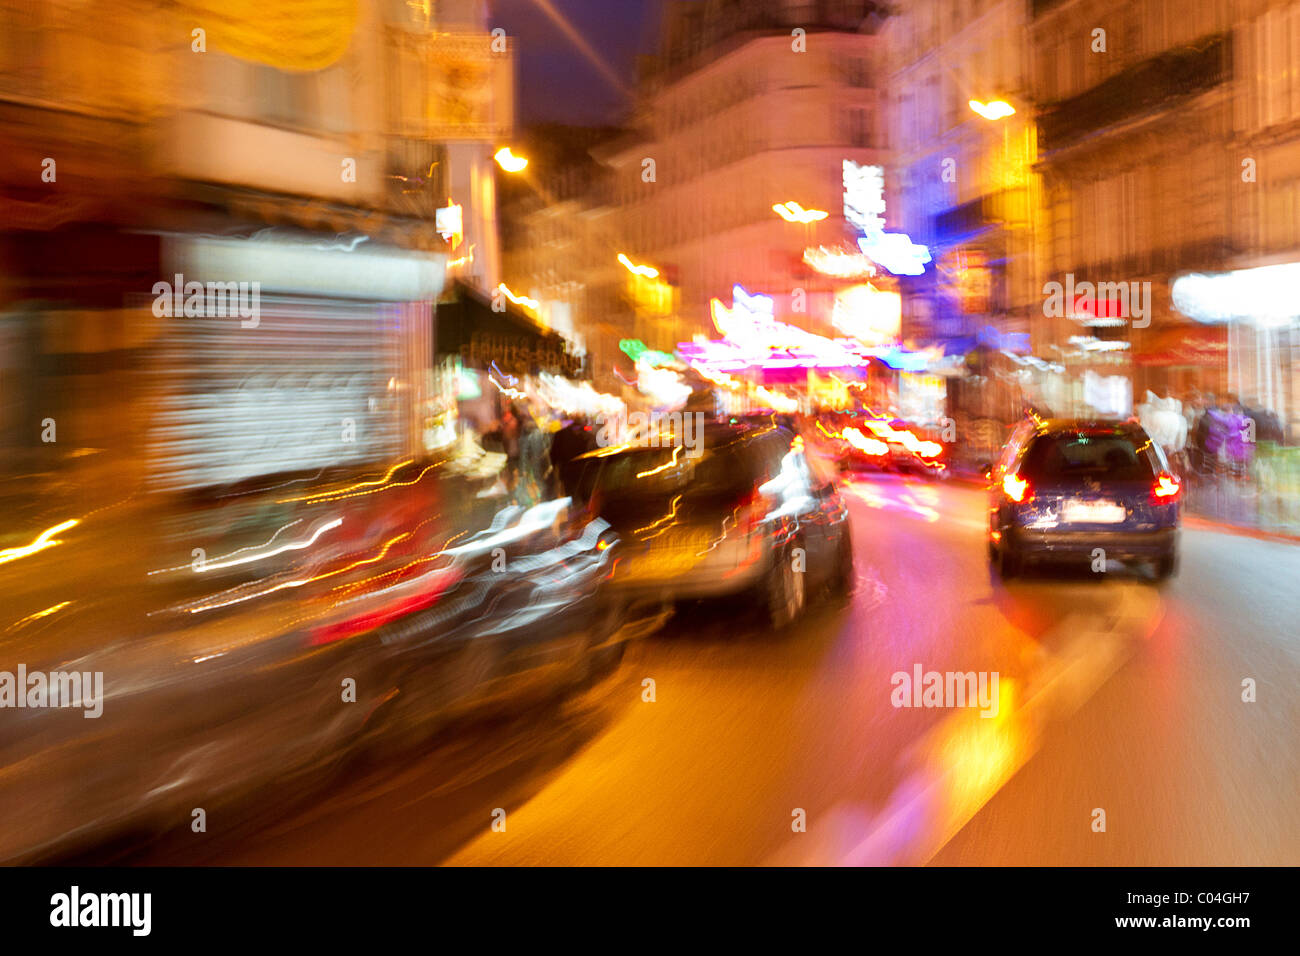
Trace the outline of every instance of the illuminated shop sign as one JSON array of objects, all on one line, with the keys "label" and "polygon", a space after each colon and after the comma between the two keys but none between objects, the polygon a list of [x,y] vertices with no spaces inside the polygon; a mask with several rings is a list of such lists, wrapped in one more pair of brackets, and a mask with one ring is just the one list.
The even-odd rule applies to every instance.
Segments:
[{"label": "illuminated shop sign", "polygon": [[897,275],[920,275],[931,258],[929,251],[925,246],[913,243],[906,234],[885,232],[884,170],[882,166],[864,165],[845,159],[843,163],[844,219],[865,234],[858,241],[858,246],[867,257],[891,273]]}]

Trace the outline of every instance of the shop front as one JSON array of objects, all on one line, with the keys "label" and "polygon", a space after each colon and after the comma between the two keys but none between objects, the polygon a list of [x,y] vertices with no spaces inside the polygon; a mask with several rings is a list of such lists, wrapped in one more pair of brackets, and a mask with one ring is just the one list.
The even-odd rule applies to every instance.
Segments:
[{"label": "shop front", "polygon": [[1285,425],[1289,439],[1293,438],[1294,423],[1300,420],[1300,334],[1300,262],[1292,261],[1210,274],[1188,274],[1177,277],[1172,283],[1171,296],[1175,308],[1183,315],[1215,330],[1227,345],[1222,358],[1224,386],[1219,390],[1236,396],[1246,406],[1271,412]]}]

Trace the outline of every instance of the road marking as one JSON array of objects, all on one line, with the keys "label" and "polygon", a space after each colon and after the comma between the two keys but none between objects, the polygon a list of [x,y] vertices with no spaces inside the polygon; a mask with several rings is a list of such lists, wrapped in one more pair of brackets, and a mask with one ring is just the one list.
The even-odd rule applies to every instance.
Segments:
[{"label": "road marking", "polygon": [[1048,725],[1074,713],[1121,667],[1159,624],[1165,610],[1158,591],[1135,582],[1117,582],[1121,596],[1114,611],[1099,625],[1093,615],[1070,613],[1037,641],[1045,647],[1061,642],[1060,651],[1049,653],[1022,690],[1011,678],[1000,681],[1000,707],[996,718],[981,718],[977,709],[958,708],[903,753],[901,781],[878,813],[857,805],[834,806],[822,824],[794,838],[768,863],[776,865],[835,865],[868,866],[922,865],[931,860],[1036,752]]}]

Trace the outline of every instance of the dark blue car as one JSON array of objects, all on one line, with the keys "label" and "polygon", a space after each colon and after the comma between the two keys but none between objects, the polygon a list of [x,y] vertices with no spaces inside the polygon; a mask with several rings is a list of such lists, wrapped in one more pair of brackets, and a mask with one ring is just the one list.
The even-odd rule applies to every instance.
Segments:
[{"label": "dark blue car", "polygon": [[1063,559],[1140,561],[1152,563],[1157,577],[1164,579],[1176,572],[1181,485],[1158,445],[1134,422],[1061,420],[1030,418],[1017,427],[996,465],[989,468],[990,498],[989,557],[1003,578],[1014,577],[1033,561]]}]

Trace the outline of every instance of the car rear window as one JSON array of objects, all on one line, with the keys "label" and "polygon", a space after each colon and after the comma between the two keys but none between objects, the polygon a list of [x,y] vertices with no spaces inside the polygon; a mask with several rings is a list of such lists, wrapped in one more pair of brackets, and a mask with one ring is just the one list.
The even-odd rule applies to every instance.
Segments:
[{"label": "car rear window", "polygon": [[1032,481],[1067,481],[1077,478],[1113,482],[1150,480],[1155,472],[1150,450],[1150,442],[1144,438],[1124,431],[1109,430],[1103,431],[1087,430],[1044,435],[1037,438],[1030,447],[1019,470],[1019,475]]}]

